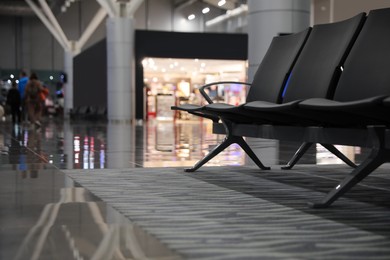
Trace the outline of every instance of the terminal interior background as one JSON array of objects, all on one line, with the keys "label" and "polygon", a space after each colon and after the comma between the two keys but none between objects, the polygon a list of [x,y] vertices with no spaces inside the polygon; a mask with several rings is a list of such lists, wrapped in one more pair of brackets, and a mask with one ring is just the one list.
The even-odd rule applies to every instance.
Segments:
[{"label": "terminal interior background", "polygon": [[[39,133],[26,126],[12,126],[9,115],[2,117],[0,137],[1,165],[11,168],[25,181],[43,177],[42,171],[48,170],[38,162],[44,161],[57,169],[101,169],[171,167],[191,167],[224,138],[212,133],[212,124],[207,120],[169,109],[173,105],[188,103],[205,104],[197,90],[202,84],[218,81],[250,81],[248,58],[238,59],[215,59],[176,57],[161,57],[147,56],[142,58],[142,102],[136,105],[143,110],[130,124],[113,123],[103,116],[98,118],[90,117],[71,118],[64,110],[64,86],[67,82],[67,76],[64,72],[65,57],[63,48],[23,0],[0,1],[0,69],[1,101],[4,105],[4,98],[12,82],[17,80],[22,69],[28,72],[36,71],[40,79],[50,90],[50,97],[46,102],[43,127]],[[135,30],[157,32],[195,33],[248,36],[246,0],[228,0],[220,7],[217,0],[144,0],[134,15]],[[307,0],[307,25],[340,21],[361,12],[390,6],[390,0]],[[79,39],[100,6],[97,0],[48,0],[66,36],[70,39]],[[107,82],[96,82],[95,77],[100,79],[101,71],[91,71],[97,61],[104,60],[106,53],[98,52],[98,56],[88,58],[89,66],[74,73],[83,78],[82,83],[75,83],[75,92],[87,89],[86,96],[74,103],[76,108],[98,106],[100,102],[90,103],[94,100],[105,100],[107,94],[93,90],[100,88],[96,84],[106,85]],[[287,163],[299,145],[269,140],[257,140],[248,138],[248,142],[255,152],[261,153],[266,164],[278,165]],[[239,104],[245,101],[246,90],[241,84],[212,88],[209,93],[216,102]],[[253,164],[240,148],[234,145],[208,163],[207,166],[232,166]],[[93,50],[99,50],[105,42],[107,31],[104,21],[97,28],[74,59],[75,63]],[[335,164],[342,163],[318,144],[303,159],[300,163],[319,164]],[[359,147],[340,147],[341,151],[356,163],[365,156],[365,150]],[[23,146],[33,151],[31,159],[24,151]],[[205,7],[210,8],[209,13],[201,14]],[[197,14],[193,21],[187,18],[192,14]],[[26,170],[31,163],[35,165],[30,171]],[[225,16],[234,10],[239,14]],[[83,77],[84,70],[89,73]],[[223,21],[217,21],[222,15]],[[158,40],[152,44],[159,45]]]}]

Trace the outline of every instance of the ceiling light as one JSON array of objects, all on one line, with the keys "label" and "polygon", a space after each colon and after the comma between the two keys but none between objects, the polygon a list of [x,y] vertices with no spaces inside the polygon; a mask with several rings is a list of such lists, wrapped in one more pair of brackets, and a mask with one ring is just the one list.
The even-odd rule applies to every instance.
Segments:
[{"label": "ceiling light", "polygon": [[221,0],[218,2],[218,6],[222,6],[227,3],[226,2],[225,0]]},{"label": "ceiling light", "polygon": [[195,15],[194,14],[190,14],[188,17],[188,20],[192,20],[195,19]]},{"label": "ceiling light", "polygon": [[203,9],[202,8],[202,13],[205,14],[209,12],[211,10],[209,9],[211,8],[207,7]]}]

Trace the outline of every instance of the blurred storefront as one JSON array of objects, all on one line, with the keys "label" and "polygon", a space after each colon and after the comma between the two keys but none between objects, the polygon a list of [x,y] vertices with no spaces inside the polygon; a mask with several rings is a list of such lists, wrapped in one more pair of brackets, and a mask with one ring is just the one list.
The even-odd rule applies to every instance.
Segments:
[{"label": "blurred storefront", "polygon": [[[146,57],[142,63],[144,71],[144,81],[146,100],[146,105],[147,119],[154,118],[161,120],[173,120],[177,119],[190,120],[194,118],[186,113],[182,113],[178,111],[172,111],[171,106],[176,105],[180,105],[188,103],[193,104],[204,105],[206,101],[200,94],[199,89],[202,85],[214,82],[227,81],[242,82],[246,82],[247,77],[246,73],[247,69],[246,61],[234,60],[221,60],[187,59],[158,58]],[[235,105],[245,102],[247,90],[246,85],[236,84],[227,84],[215,85],[209,88],[207,92],[214,102],[223,102]]]}]

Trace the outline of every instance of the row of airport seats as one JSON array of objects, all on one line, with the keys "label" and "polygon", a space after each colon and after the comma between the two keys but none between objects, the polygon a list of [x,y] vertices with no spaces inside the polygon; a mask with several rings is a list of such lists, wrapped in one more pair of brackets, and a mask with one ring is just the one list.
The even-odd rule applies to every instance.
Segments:
[{"label": "row of airport seats", "polygon": [[[213,120],[213,133],[226,135],[225,139],[206,156],[186,171],[191,172],[195,171],[233,143],[239,144],[251,159],[263,170],[269,170],[247,144],[244,137],[250,137],[302,142],[301,146],[289,163],[284,169],[290,169],[312,144],[318,143],[339,157],[352,168],[351,172],[319,201],[309,205],[317,208],[327,207],[384,163],[390,162],[390,43],[390,7],[359,14],[340,22],[316,25],[301,32],[286,36],[278,36],[274,37],[266,54],[256,72],[252,83],[238,82],[215,82],[203,86],[198,90],[209,104],[202,106],[188,104],[172,107],[173,110],[185,111],[191,114]],[[221,103],[213,103],[205,90],[214,85],[239,84],[245,84],[250,86],[245,103],[237,106]],[[369,156],[360,164],[356,165],[347,159],[334,145],[345,145],[367,147],[371,149]]]},{"label": "row of airport seats", "polygon": [[104,106],[87,106],[83,105],[85,106],[81,106],[75,107],[76,108],[70,110],[70,118],[74,120],[106,120],[107,118],[107,108]]}]

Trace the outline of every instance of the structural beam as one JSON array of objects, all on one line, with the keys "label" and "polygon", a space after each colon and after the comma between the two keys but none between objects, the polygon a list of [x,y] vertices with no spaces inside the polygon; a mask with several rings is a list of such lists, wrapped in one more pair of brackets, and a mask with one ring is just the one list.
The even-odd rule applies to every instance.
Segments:
[{"label": "structural beam", "polygon": [[131,0],[129,4],[127,6],[127,15],[131,17],[133,17],[135,13],[138,9],[140,5],[145,1],[143,0]]},{"label": "structural beam", "polygon": [[103,21],[107,14],[107,10],[105,8],[101,7],[90,22],[89,24],[76,44],[78,49],[81,50],[82,48],[91,36],[95,31],[101,22]]},{"label": "structural beam", "polygon": [[62,29],[47,3],[46,0],[39,0],[39,4],[40,3],[42,7],[44,12],[46,13],[46,15],[49,19],[56,30],[65,43],[67,47],[66,49],[68,50],[72,50],[70,43],[68,39],[64,33]]},{"label": "structural beam", "polygon": [[233,17],[235,17],[244,14],[248,12],[248,6],[243,4],[239,7],[235,9],[227,11],[227,13],[214,18],[206,22],[205,25],[208,27],[213,26],[217,24],[221,23]]},{"label": "structural beam", "polygon": [[114,17],[116,16],[116,12],[115,7],[114,7],[112,2],[110,1],[112,0],[97,0],[97,1],[101,6],[102,7],[106,10],[109,16],[110,17]]},{"label": "structural beam", "polygon": [[59,43],[65,50],[68,48],[67,44],[62,38],[59,34],[58,32],[47,18],[37,6],[30,0],[26,0],[27,3],[38,17],[46,27],[56,39]]}]

